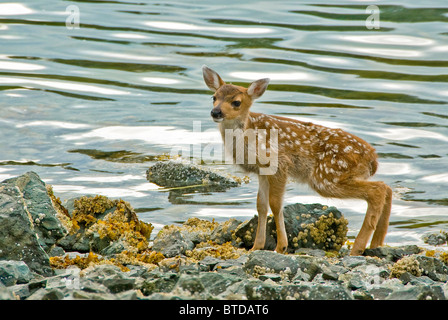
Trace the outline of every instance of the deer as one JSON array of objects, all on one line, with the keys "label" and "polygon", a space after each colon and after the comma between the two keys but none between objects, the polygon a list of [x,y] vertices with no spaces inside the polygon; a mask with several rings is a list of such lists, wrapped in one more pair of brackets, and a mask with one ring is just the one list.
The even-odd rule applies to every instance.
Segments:
[{"label": "deer", "polygon": [[[249,139],[245,139],[243,160],[239,164],[243,170],[257,174],[259,181],[256,205],[258,216],[258,223],[252,250],[263,250],[265,245],[267,215],[270,208],[274,217],[277,239],[275,251],[279,253],[286,253],[288,245],[283,213],[283,199],[287,183],[290,178],[300,183],[307,184],[322,197],[345,199],[361,199],[367,201],[367,210],[364,220],[351,249],[350,256],[362,255],[371,237],[370,248],[372,249],[383,245],[388,228],[392,201],[392,190],[385,182],[367,180],[376,173],[378,166],[376,150],[366,141],[339,128],[329,128],[321,125],[280,116],[251,112],[250,109],[254,101],[262,96],[267,89],[270,79],[265,78],[254,81],[247,88],[225,83],[217,72],[204,65],[202,68],[204,81],[208,88],[214,92],[211,114],[213,121],[217,123],[226,149],[230,144],[230,152],[235,160],[236,144],[229,140],[227,133],[232,130],[239,130],[244,133],[250,131],[256,133],[258,138],[263,134],[267,142],[263,144],[261,149],[249,146]],[[266,157],[256,153],[262,149],[271,155],[276,154],[276,163],[275,170],[266,170]],[[255,156],[256,160],[249,163],[249,156]],[[276,134],[277,140],[270,138]]]}]

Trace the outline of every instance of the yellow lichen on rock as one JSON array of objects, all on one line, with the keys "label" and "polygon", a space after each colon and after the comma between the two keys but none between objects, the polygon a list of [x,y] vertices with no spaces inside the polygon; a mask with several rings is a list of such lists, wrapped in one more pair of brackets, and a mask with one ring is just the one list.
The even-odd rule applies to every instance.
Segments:
[{"label": "yellow lichen on rock", "polygon": [[140,253],[133,252],[125,250],[120,253],[115,255],[115,256],[112,260],[124,265],[130,264],[131,265],[139,265],[147,267],[150,270],[155,269],[160,262],[166,258],[161,253],[154,251],[146,250]]},{"label": "yellow lichen on rock", "polygon": [[69,214],[67,209],[62,205],[62,202],[60,198],[55,196],[51,185],[47,184],[46,186],[47,192],[51,200],[53,207],[54,208],[56,212],[56,216],[67,231],[71,230],[73,226],[72,220],[70,214]]},{"label": "yellow lichen on rock", "polygon": [[114,259],[109,259],[111,260],[100,258],[94,253],[90,251],[87,257],[82,257],[78,255],[74,258],[70,258],[68,254],[64,257],[54,256],[56,257],[50,257],[49,261],[52,268],[61,269],[65,269],[70,266],[77,266],[82,270],[95,265],[105,264],[109,264],[118,266],[122,271],[129,271],[129,268],[118,262],[114,261]]},{"label": "yellow lichen on rock", "polygon": [[140,252],[146,250],[148,247],[148,240],[153,229],[152,224],[146,223],[138,219],[130,204],[122,200],[116,201],[116,209],[104,216],[102,220],[98,220],[96,224],[91,227],[92,231],[97,231],[101,239],[107,237],[113,241],[120,239],[126,244],[127,244],[128,250],[135,252]]},{"label": "yellow lichen on rock", "polygon": [[194,217],[193,218],[189,218],[183,225],[188,232],[199,232],[203,231],[208,233],[214,230],[218,225],[218,223],[214,221],[214,218],[212,221],[208,221]]},{"label": "yellow lichen on rock", "polygon": [[218,244],[212,241],[203,242],[198,244],[193,250],[186,250],[186,256],[191,258],[197,261],[201,260],[208,256],[226,260],[229,259],[235,259],[239,258],[243,254],[247,254],[246,250],[241,248],[237,248],[232,245],[230,241],[223,244]]},{"label": "yellow lichen on rock", "polygon": [[[97,232],[101,239],[107,238],[111,241],[121,240],[127,250],[137,253],[148,249],[148,241],[154,227],[150,224],[139,220],[134,210],[130,204],[123,200],[110,200],[105,196],[97,195],[93,197],[84,196],[74,201],[74,209],[72,213],[70,222],[65,223],[71,228],[69,230],[71,234],[83,235],[78,232],[82,230],[84,235],[90,235]],[[106,213],[108,209],[110,212]]]}]

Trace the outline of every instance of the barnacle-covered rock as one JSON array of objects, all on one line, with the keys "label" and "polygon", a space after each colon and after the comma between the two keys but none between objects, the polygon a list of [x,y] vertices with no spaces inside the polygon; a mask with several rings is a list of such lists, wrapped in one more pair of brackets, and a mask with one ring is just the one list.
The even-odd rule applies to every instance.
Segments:
[{"label": "barnacle-covered rock", "polygon": [[418,277],[422,275],[422,269],[420,269],[419,261],[417,260],[415,256],[406,256],[398,260],[391,268],[390,278],[400,278],[403,274],[407,272],[413,275]]},{"label": "barnacle-covered rock", "polygon": [[196,165],[189,162],[175,161],[160,161],[153,165],[146,171],[148,181],[156,184],[160,186],[172,188],[174,187],[201,186],[208,190],[219,191],[223,191],[230,187],[238,187],[241,183],[241,178],[236,177],[229,174],[211,170],[207,168]]},{"label": "barnacle-covered rock", "polygon": [[[342,246],[346,241],[347,228],[348,222],[339,210],[334,207],[330,207],[320,204],[303,204],[297,203],[291,205],[285,206],[283,210],[286,231],[288,238],[288,252],[293,252],[300,248],[313,248],[339,251]],[[243,242],[244,246],[248,248],[252,247],[254,242],[258,223],[258,217],[254,216],[250,221],[247,221],[239,226],[235,233],[239,240]],[[267,222],[267,227],[265,249],[270,250],[275,249],[276,243],[276,229],[273,217],[269,216]]]}]

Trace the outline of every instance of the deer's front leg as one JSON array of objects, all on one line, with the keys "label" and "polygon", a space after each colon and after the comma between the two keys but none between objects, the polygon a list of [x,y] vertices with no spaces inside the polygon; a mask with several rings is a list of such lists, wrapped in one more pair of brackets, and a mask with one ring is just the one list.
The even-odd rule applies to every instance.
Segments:
[{"label": "deer's front leg", "polygon": [[259,250],[263,249],[265,245],[266,235],[266,224],[267,216],[269,205],[269,183],[267,177],[268,176],[260,175],[258,176],[259,182],[259,188],[257,198],[258,223],[256,235],[255,239],[254,244],[251,250]]},{"label": "deer's front leg", "polygon": [[284,195],[287,178],[286,175],[278,174],[274,176],[270,176],[269,181],[270,188],[269,191],[269,201],[270,207],[274,216],[276,226],[277,238],[277,243],[275,251],[279,253],[285,253],[287,249],[288,245],[288,241],[285,226],[283,214],[283,195]]}]

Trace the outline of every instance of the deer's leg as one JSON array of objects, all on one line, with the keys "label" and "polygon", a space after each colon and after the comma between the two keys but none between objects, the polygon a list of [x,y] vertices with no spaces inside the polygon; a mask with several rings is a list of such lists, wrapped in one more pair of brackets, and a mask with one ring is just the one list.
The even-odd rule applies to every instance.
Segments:
[{"label": "deer's leg", "polygon": [[[387,200],[389,187],[382,182],[357,181],[358,191],[363,195],[368,204],[366,215],[361,228],[356,238],[352,249],[350,255],[360,255],[363,253],[372,234],[377,227],[379,221],[380,221],[381,216],[387,217],[383,213]],[[382,230],[377,234],[377,238],[385,236],[384,230]],[[380,224],[384,224],[387,220],[383,218]]]},{"label": "deer's leg", "polygon": [[273,176],[269,176],[269,204],[271,209],[274,216],[274,220],[276,225],[277,239],[277,243],[275,251],[279,253],[283,253],[286,252],[288,245],[288,241],[286,233],[285,228],[283,213],[283,197],[287,180],[286,176],[281,174],[277,174]]},{"label": "deer's leg", "polygon": [[263,175],[258,175],[259,182],[259,186],[257,198],[258,223],[254,244],[251,250],[259,250],[264,249],[266,237],[266,222],[268,210],[269,200],[269,184],[267,176]]},{"label": "deer's leg", "polygon": [[389,219],[391,211],[392,197],[392,191],[390,187],[386,186],[386,194],[384,206],[380,217],[375,230],[371,243],[370,248],[375,248],[384,244],[384,240],[386,235],[389,223]]},{"label": "deer's leg", "polygon": [[357,180],[350,180],[331,185],[331,188],[320,189],[316,189],[321,195],[326,197],[349,198],[354,198],[366,200],[368,204],[367,212],[350,254],[353,255],[361,255],[365,249],[370,238],[373,232],[378,228],[372,241],[374,247],[380,245],[383,241],[386,234],[391,207],[391,189],[385,183],[381,182]]}]

